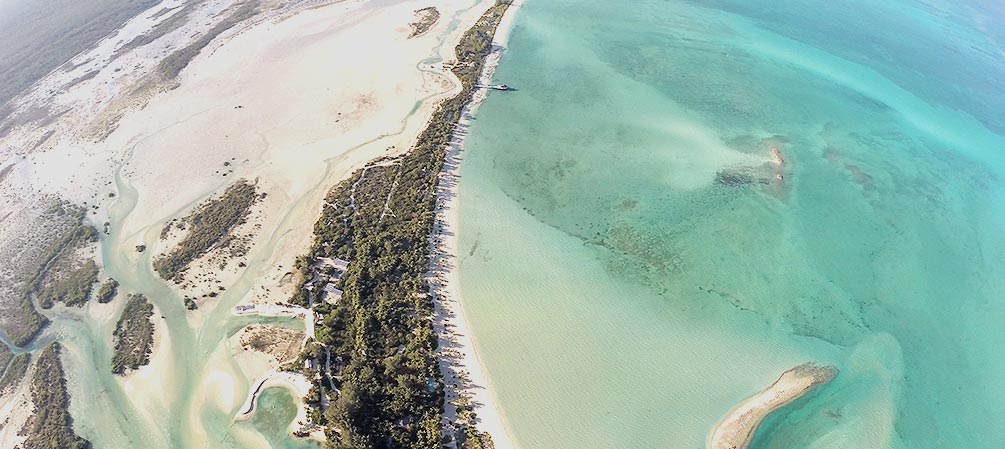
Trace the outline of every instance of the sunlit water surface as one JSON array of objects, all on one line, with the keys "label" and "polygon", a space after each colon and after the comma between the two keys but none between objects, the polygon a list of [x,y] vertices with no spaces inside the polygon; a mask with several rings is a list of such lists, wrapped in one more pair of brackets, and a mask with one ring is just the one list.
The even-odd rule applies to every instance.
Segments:
[{"label": "sunlit water surface", "polygon": [[[714,422],[739,401],[770,384],[783,370],[807,361],[835,364],[841,371],[835,381],[773,416],[759,432],[754,448],[1005,448],[1005,381],[1005,331],[1005,191],[1002,180],[1005,157],[1003,11],[990,4],[947,2],[815,2],[530,0],[521,11],[496,81],[517,87],[516,92],[494,92],[480,109],[465,146],[461,184],[460,269],[465,306],[496,393],[515,438],[525,448],[702,448]],[[775,146],[786,160],[781,173],[769,163]]]}]

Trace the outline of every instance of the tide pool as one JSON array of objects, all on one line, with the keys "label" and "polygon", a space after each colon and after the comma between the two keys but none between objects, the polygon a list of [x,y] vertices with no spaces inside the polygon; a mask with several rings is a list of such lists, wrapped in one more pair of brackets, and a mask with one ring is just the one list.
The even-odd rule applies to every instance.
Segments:
[{"label": "tide pool", "polygon": [[[976,3],[894,2],[849,5],[789,0],[766,5],[725,1],[529,1],[521,10],[495,81],[518,88],[517,92],[493,92],[479,110],[467,140],[459,190],[461,289],[480,353],[513,434],[523,448],[702,448],[712,426],[735,404],[768,385],[783,371],[807,360],[833,364],[841,370],[835,381],[773,415],[759,431],[754,448],[1005,448],[1005,384],[995,375],[1005,369],[1005,331],[1005,204],[1002,106],[1005,101],[1005,58],[1000,34],[1005,13]],[[785,160],[781,169],[771,162],[773,146]]]}]

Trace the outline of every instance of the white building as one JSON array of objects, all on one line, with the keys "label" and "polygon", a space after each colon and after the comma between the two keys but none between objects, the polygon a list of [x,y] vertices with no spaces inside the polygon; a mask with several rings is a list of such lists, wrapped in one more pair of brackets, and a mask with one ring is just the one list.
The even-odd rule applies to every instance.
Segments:
[{"label": "white building", "polygon": [[336,288],[334,283],[326,283],[323,289],[324,294],[323,300],[330,304],[335,304],[342,298],[343,291]]},{"label": "white building", "polygon": [[317,259],[325,266],[329,266],[337,269],[343,272],[348,269],[349,262],[345,260],[337,258],[329,258],[326,257]]}]

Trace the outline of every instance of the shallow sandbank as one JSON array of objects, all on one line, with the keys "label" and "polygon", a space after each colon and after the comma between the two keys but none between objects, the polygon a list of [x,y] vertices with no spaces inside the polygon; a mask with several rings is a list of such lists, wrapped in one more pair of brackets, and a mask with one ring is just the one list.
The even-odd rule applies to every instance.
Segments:
[{"label": "shallow sandbank", "polygon": [[707,449],[744,449],[750,444],[760,423],[771,413],[799,398],[818,386],[830,382],[838,373],[837,367],[807,363],[787,370],[768,388],[745,400],[730,411],[713,429],[707,442]]}]

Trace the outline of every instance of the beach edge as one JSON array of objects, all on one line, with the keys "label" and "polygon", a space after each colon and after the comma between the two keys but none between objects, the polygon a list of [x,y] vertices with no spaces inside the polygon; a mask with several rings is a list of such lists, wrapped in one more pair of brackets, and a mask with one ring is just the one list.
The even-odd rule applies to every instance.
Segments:
[{"label": "beach edge", "polygon": [[[477,347],[477,342],[465,309],[460,289],[460,277],[458,269],[458,231],[460,226],[458,189],[464,142],[473,117],[487,96],[488,88],[476,91],[471,102],[463,108],[461,117],[451,139],[437,186],[434,230],[430,237],[431,248],[429,281],[434,299],[434,328],[438,336],[438,356],[444,383],[444,426],[450,426],[458,412],[451,401],[463,396],[470,398],[471,409],[477,417],[476,424],[478,431],[488,433],[496,449],[518,448],[506,420]],[[479,85],[489,85],[500,62],[518,13],[526,0],[513,0],[500,22],[492,39],[492,50],[478,79]],[[457,377],[457,373],[463,373],[462,379]]]}]

